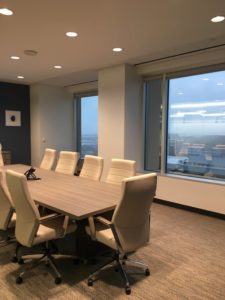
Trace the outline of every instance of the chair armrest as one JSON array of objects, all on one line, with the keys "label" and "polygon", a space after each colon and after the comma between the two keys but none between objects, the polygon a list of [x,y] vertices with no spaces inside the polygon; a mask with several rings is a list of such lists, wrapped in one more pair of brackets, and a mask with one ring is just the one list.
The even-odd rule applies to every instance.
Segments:
[{"label": "chair armrest", "polygon": [[40,216],[39,223],[45,223],[43,222],[48,221],[59,217],[63,217],[62,216],[61,214],[53,213],[48,215],[41,217]]},{"label": "chair armrest", "polygon": [[115,227],[113,223],[107,219],[103,218],[105,217],[99,216],[94,218],[96,219],[94,220],[98,221],[106,226],[111,229],[113,235],[116,243],[117,245],[118,250],[120,246],[121,248],[121,244],[117,233]]},{"label": "chair armrest", "polygon": [[96,240],[96,232],[95,221],[97,221],[108,227],[110,227],[112,223],[108,220],[100,216],[96,217],[92,217],[92,216],[88,218],[89,227],[90,231],[90,233],[92,240]]},{"label": "chair armrest", "polygon": [[88,217],[88,221],[90,230],[90,233],[92,240],[96,240],[96,230],[94,222],[94,218],[91,216],[92,217]]},{"label": "chair armrest", "polygon": [[112,223],[112,222],[107,219],[105,219],[105,218],[101,216],[97,216],[96,218],[95,216],[95,220],[107,226],[107,227],[111,227]]},{"label": "chair armrest", "polygon": [[70,217],[66,215],[65,214],[63,223],[62,228],[62,237],[64,237],[67,233],[68,228],[70,220]]}]

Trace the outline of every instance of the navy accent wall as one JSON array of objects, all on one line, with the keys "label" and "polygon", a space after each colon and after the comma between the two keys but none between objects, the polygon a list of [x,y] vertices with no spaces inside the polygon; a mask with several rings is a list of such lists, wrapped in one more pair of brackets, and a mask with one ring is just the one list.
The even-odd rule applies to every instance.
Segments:
[{"label": "navy accent wall", "polygon": [[[2,145],[3,150],[10,150],[12,157],[12,163],[17,163],[30,164],[31,158],[31,152],[30,129],[30,104],[29,85],[22,85],[14,84],[10,83],[0,82],[0,142]],[[5,126],[5,110],[12,110],[21,111],[21,127],[17,127]]]}]

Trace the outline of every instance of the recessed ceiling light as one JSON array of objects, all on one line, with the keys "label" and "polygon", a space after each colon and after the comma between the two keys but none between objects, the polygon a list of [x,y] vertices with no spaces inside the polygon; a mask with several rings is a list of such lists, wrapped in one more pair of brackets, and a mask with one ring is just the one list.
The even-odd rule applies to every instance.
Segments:
[{"label": "recessed ceiling light", "polygon": [[19,60],[21,58],[18,56],[11,56],[10,58],[14,60]]},{"label": "recessed ceiling light", "polygon": [[216,22],[215,23],[224,21],[225,17],[223,16],[217,16],[215,18],[214,16],[211,20],[212,22]]},{"label": "recessed ceiling light", "polygon": [[63,67],[59,65],[55,65],[54,68],[57,69],[61,69]]},{"label": "recessed ceiling light", "polygon": [[7,8],[0,8],[0,14],[4,15],[9,16],[13,15],[13,11]]},{"label": "recessed ceiling light", "polygon": [[181,92],[176,93],[179,95],[183,95],[185,93]]},{"label": "recessed ceiling light", "polygon": [[69,37],[76,37],[79,35],[75,32],[66,32],[66,35]]},{"label": "recessed ceiling light", "polygon": [[18,75],[17,78],[20,79],[24,79],[24,76],[20,75]]},{"label": "recessed ceiling light", "polygon": [[204,78],[201,80],[208,81],[209,81],[209,78]]},{"label": "recessed ceiling light", "polygon": [[120,52],[124,50],[123,49],[119,47],[116,47],[112,49],[112,51],[116,52]]},{"label": "recessed ceiling light", "polygon": [[223,82],[219,82],[215,84],[218,86],[223,86],[225,84]]}]

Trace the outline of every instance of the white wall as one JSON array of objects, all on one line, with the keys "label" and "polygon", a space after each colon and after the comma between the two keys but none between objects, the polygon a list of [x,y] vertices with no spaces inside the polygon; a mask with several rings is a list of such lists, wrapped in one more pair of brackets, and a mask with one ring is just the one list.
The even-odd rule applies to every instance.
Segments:
[{"label": "white wall", "polygon": [[197,208],[203,209],[219,213],[225,214],[225,184],[210,183],[197,181],[171,177],[167,176],[160,176],[159,174],[158,179],[156,198],[160,199]]},{"label": "white wall", "polygon": [[120,65],[118,66],[104,69],[99,71],[98,84],[99,106],[99,128],[98,143],[99,155],[104,158],[104,167],[103,178],[105,177],[108,171],[110,164],[111,158],[119,158],[132,159],[137,160],[140,164],[140,159],[138,159],[142,143],[139,141],[142,137],[142,130],[141,133],[139,123],[141,122],[140,113],[142,108],[141,101],[141,81],[137,74],[134,67],[126,65]]},{"label": "white wall", "polygon": [[53,148],[58,151],[63,150],[74,150],[74,141],[73,110],[73,96],[60,87],[41,85],[32,85],[31,88],[31,152],[32,164],[38,166],[43,156],[44,150],[46,148]]}]

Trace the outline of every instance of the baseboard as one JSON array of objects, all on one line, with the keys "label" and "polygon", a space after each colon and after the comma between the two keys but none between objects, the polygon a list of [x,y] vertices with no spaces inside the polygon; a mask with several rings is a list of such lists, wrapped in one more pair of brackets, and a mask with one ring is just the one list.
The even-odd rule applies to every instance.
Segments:
[{"label": "baseboard", "polygon": [[159,204],[166,205],[172,207],[181,209],[197,213],[208,216],[220,219],[225,220],[225,215],[223,214],[202,209],[189,206],[172,202],[155,198],[154,197],[154,202]]}]

